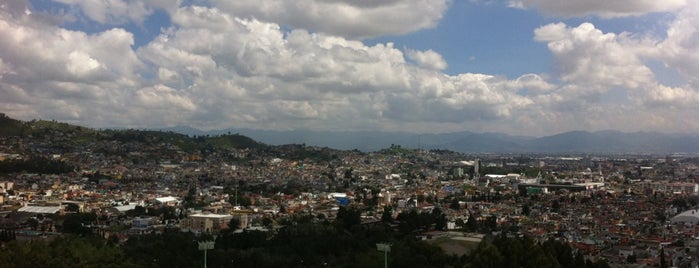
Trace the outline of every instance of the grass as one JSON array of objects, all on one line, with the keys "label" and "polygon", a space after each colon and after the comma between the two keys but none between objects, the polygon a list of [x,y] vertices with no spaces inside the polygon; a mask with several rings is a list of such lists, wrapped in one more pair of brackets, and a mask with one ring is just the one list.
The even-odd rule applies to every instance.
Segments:
[{"label": "grass", "polygon": [[433,245],[435,245],[441,248],[448,254],[454,254],[458,256],[463,256],[461,255],[467,254],[478,246],[479,242],[459,240],[452,239],[451,237],[442,237],[426,241]]}]

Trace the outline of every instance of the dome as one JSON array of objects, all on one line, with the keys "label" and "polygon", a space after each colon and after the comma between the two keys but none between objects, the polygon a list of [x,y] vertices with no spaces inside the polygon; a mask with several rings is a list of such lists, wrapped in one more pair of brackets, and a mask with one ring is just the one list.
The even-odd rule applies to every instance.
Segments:
[{"label": "dome", "polygon": [[671,222],[674,223],[682,222],[695,224],[699,223],[699,209],[694,209],[686,211],[685,211],[675,216],[670,219]]}]

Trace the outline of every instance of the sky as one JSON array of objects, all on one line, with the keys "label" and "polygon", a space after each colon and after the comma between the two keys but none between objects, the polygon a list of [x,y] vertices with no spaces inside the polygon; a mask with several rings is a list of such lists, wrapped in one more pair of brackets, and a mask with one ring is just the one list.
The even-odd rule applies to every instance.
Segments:
[{"label": "sky", "polygon": [[655,131],[669,133],[699,133],[699,0],[326,0],[54,0],[11,0],[0,2],[0,112],[15,118],[54,120],[91,127],[162,128],[176,126],[189,126],[205,130],[239,128],[278,130],[367,131],[403,131],[419,133],[440,133],[460,131],[489,132],[541,136],[576,130]]}]

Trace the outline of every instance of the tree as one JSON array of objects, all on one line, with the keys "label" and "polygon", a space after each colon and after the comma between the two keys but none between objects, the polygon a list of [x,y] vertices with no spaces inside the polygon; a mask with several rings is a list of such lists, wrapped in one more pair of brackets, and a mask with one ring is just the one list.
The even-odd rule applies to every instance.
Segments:
[{"label": "tree", "polygon": [[344,176],[343,174],[344,179],[352,179],[353,175],[353,170],[354,169],[350,168],[346,170],[345,169]]},{"label": "tree", "polygon": [[668,266],[666,260],[664,251],[664,247],[662,247],[660,253],[660,268],[668,268]]},{"label": "tree", "polygon": [[353,207],[341,206],[338,211],[336,219],[336,222],[340,224],[340,226],[344,227],[345,229],[350,230],[353,226],[361,224],[361,213],[358,209]]},{"label": "tree", "polygon": [[466,222],[465,227],[466,231],[472,232],[476,230],[478,226],[477,221],[475,216],[471,213],[469,216],[469,217]]},{"label": "tree", "polygon": [[271,219],[268,217],[264,217],[262,220],[263,227],[264,226],[268,228],[271,228],[273,223],[272,219]]},{"label": "tree", "polygon": [[233,205],[248,206],[250,206],[252,203],[250,199],[250,198],[244,196],[238,195],[234,195],[229,198],[229,203]]},{"label": "tree", "polygon": [[133,212],[135,216],[140,216],[146,214],[146,210],[143,206],[139,205],[138,205],[134,207],[134,212]]},{"label": "tree", "polygon": [[240,228],[240,224],[241,224],[240,220],[236,217],[232,217],[228,224],[229,231],[230,230],[232,231],[237,229]]},{"label": "tree", "polygon": [[574,256],[569,245],[555,240],[549,240],[541,244],[535,242],[528,237],[514,238],[508,238],[504,235],[496,238],[490,243],[486,240],[482,241],[477,248],[466,256],[467,264],[463,267],[573,267],[609,267],[607,263],[603,261],[585,261],[583,256],[579,253]]},{"label": "tree", "polygon": [[75,213],[73,214],[66,214],[63,220],[62,228],[62,232],[66,233],[82,235],[92,235],[92,230],[86,226],[93,223],[97,218],[96,213]]},{"label": "tree", "polygon": [[36,231],[39,225],[39,221],[37,219],[33,218],[29,218],[27,221],[27,223],[32,229],[32,230]]},{"label": "tree", "polygon": [[455,198],[454,198],[451,203],[450,202],[449,208],[453,210],[459,210],[460,208],[459,200]]},{"label": "tree", "polygon": [[69,203],[66,207],[65,210],[69,212],[79,212],[79,207],[78,205],[73,203]]},{"label": "tree", "polygon": [[504,261],[503,254],[499,251],[497,247],[491,244],[481,243],[478,248],[471,253],[468,263],[463,267],[468,268],[475,268],[486,267],[490,268],[501,267],[506,267]]},{"label": "tree", "polygon": [[522,207],[522,215],[526,216],[530,216],[529,215],[531,211],[531,209],[528,204],[524,204]]},{"label": "tree", "polygon": [[447,221],[446,217],[438,207],[435,207],[432,211],[430,216],[431,216],[433,221],[435,224],[435,229],[438,230],[446,230],[447,225]]},{"label": "tree", "polygon": [[393,223],[392,208],[389,206],[385,206],[382,214],[381,221],[385,223]]}]

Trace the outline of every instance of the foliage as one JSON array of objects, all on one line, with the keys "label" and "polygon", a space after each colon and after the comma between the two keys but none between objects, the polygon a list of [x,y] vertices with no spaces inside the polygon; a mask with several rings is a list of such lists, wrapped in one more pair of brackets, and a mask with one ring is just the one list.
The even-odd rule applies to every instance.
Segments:
[{"label": "foliage", "polygon": [[17,120],[7,117],[4,113],[0,113],[0,136],[18,136],[25,132],[26,128],[22,122],[22,121]]},{"label": "foliage", "polygon": [[568,244],[554,240],[549,240],[542,243],[538,243],[527,237],[515,238],[499,237],[490,243],[485,240],[481,242],[478,247],[465,257],[466,261],[465,267],[571,267],[575,268],[594,267],[609,267],[608,264],[602,261],[595,262],[585,261],[583,256],[579,254],[573,254],[572,250]]},{"label": "foliage", "polygon": [[402,148],[400,145],[392,144],[389,148],[385,148],[378,151],[379,154],[392,155],[409,155],[413,154],[417,152],[417,150],[411,149]]},{"label": "foliage", "polygon": [[123,246],[124,253],[132,259],[134,263],[142,267],[197,267],[203,258],[198,251],[198,245],[196,242],[196,237],[191,233],[187,233],[171,230],[167,230],[162,234],[149,234],[130,237]]},{"label": "foliage", "polygon": [[385,206],[382,214],[381,221],[385,223],[393,223],[394,220],[392,215],[393,213],[393,211],[391,207],[389,206]]},{"label": "foliage", "polygon": [[361,212],[356,207],[351,207],[341,206],[338,211],[337,216],[337,223],[342,227],[350,231],[354,225],[355,226],[361,223]]},{"label": "foliage", "polygon": [[60,230],[64,233],[86,236],[92,235],[92,230],[88,226],[92,224],[97,218],[96,213],[69,213],[64,216],[62,225],[58,226]]},{"label": "foliage", "polygon": [[[447,255],[438,247],[417,239],[411,235],[401,235],[386,224],[366,225],[352,224],[348,230],[344,224],[316,223],[311,218],[288,225],[274,233],[258,231],[226,232],[217,236],[214,249],[208,251],[208,266],[214,267],[380,267],[383,262],[383,253],[376,250],[376,243],[391,243],[391,250],[388,254],[388,262],[391,267],[584,267],[609,267],[603,262],[586,262],[581,254],[575,254],[567,244],[553,240],[540,243],[526,237],[518,238],[499,237],[489,242],[485,239],[475,250],[461,258]],[[20,243],[16,241],[7,242],[0,252],[0,263],[5,267],[198,267],[203,261],[203,254],[198,248],[197,241],[212,240],[213,237],[198,237],[193,234],[166,229],[162,234],[133,235],[121,245],[112,240],[106,240],[96,236],[81,237],[69,235],[58,237],[51,241],[37,241]],[[348,216],[354,213],[351,207],[345,212]],[[429,217],[430,213],[414,213],[418,218],[423,214]]]},{"label": "foliage", "polygon": [[251,148],[260,149],[266,146],[246,136],[241,135],[237,134],[227,134],[219,136],[209,137],[206,140],[207,145],[210,145],[219,148],[223,148],[230,149],[234,148],[238,149]]},{"label": "foliage", "polygon": [[27,242],[23,242],[13,241],[7,244],[3,250],[0,250],[0,266],[9,268],[20,267],[133,267],[139,267],[130,261],[120,248],[110,245],[106,240],[96,237],[86,237],[67,236],[63,237],[56,237],[53,241],[47,242],[42,240]]},{"label": "foliage", "polygon": [[38,157],[31,157],[24,159],[13,159],[2,161],[0,161],[0,174],[4,174],[17,172],[21,172],[45,174],[62,174],[74,171],[74,167],[62,161],[36,156]]}]

